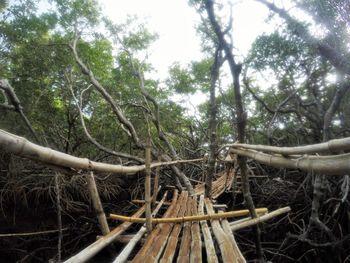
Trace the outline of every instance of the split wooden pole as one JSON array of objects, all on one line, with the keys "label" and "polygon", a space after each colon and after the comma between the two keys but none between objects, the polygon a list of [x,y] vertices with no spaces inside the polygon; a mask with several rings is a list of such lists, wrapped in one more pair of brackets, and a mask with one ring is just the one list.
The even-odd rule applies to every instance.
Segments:
[{"label": "split wooden pole", "polygon": [[[124,222],[109,233],[96,241],[84,249],[82,250],[77,254],[66,260],[65,263],[77,263],[86,262],[107,246],[111,244],[126,230],[130,227],[132,223],[128,222]],[[135,217],[141,216],[144,212],[145,210],[145,206],[143,206],[136,212],[132,215]]]},{"label": "split wooden pole", "polygon": [[[145,163],[146,167],[145,190],[145,201],[146,209],[145,213],[146,217],[146,227],[148,234],[150,234],[152,230],[152,221],[151,223],[152,218],[151,205],[152,200],[151,193],[151,144],[150,137],[148,137],[147,142],[147,144],[145,150]],[[154,198],[156,198],[156,194],[154,194]]]},{"label": "split wooden pole", "polygon": [[[151,222],[152,224],[167,223],[180,223],[192,221],[211,220],[215,220],[223,218],[227,218],[236,217],[247,215],[249,214],[249,210],[245,209],[247,210],[240,210],[221,213],[220,214],[216,213],[208,214],[204,215],[186,216],[182,217],[164,218],[152,218]],[[115,220],[131,222],[136,223],[145,223],[147,218],[130,217],[119,215],[114,214],[110,214],[110,218]],[[257,214],[264,214],[268,212],[268,208],[257,208],[255,210]]]},{"label": "split wooden pole", "polygon": [[103,235],[107,235],[110,231],[104,211],[102,205],[95,181],[93,172],[91,171],[86,177],[88,188],[92,201],[93,206],[98,220],[101,231]]},{"label": "split wooden pole", "polygon": [[[159,179],[160,167],[158,167],[160,166],[156,167],[156,170],[154,180],[153,192],[154,194],[157,190],[159,185]],[[152,201],[154,207],[156,204],[156,195],[153,195],[153,198]],[[159,156],[158,161],[159,162],[161,162],[161,158]]]},{"label": "split wooden pole", "polygon": [[248,219],[250,218],[246,219],[238,220],[241,222],[232,222],[230,225],[230,227],[232,231],[236,231],[247,227],[252,226],[271,219],[282,214],[287,213],[292,210],[291,209],[290,207],[283,207],[285,208],[281,208],[274,211],[261,216],[256,217],[258,218]]}]

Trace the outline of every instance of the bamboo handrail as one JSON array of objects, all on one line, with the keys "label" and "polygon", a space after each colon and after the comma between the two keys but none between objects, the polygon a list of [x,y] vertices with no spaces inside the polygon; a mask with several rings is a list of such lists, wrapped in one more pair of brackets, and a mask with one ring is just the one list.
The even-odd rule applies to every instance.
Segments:
[{"label": "bamboo handrail", "polygon": [[250,158],[264,164],[279,168],[299,169],[310,172],[321,173],[328,175],[347,175],[350,171],[350,153],[328,156],[312,156],[306,155],[299,158],[286,158],[282,156],[271,155],[251,150],[231,148],[230,153],[236,154]]},{"label": "bamboo handrail", "polygon": [[333,153],[350,150],[350,136],[345,138],[337,139],[330,140],[326,142],[310,145],[290,147],[281,147],[266,145],[262,145],[240,144],[239,143],[233,144],[227,144],[220,148],[221,150],[225,147],[237,148],[241,148],[255,150],[265,152],[277,153],[283,155],[307,154],[322,153],[326,152]]},{"label": "bamboo handrail", "polygon": [[[152,218],[152,224],[167,223],[179,223],[206,220],[215,220],[223,218],[227,218],[243,216],[249,214],[249,210],[236,210],[238,211],[233,211],[221,213],[219,214],[217,213],[201,215],[189,216],[178,217],[170,218]],[[144,223],[146,222],[146,218],[129,217],[115,214],[110,214],[109,217],[111,219],[136,223]],[[262,214],[268,212],[268,208],[257,208],[255,213]]]},{"label": "bamboo handrail", "polygon": [[[54,150],[50,148],[41,146],[31,142],[23,137],[18,136],[0,129],[0,150],[36,161],[60,167],[88,170],[99,172],[106,172],[122,174],[134,174],[145,169],[145,165],[124,166],[92,161],[86,158],[77,157]],[[151,168],[182,163],[188,163],[200,161],[204,159],[200,158],[199,159],[187,160],[179,160],[164,162],[151,163]]]}]

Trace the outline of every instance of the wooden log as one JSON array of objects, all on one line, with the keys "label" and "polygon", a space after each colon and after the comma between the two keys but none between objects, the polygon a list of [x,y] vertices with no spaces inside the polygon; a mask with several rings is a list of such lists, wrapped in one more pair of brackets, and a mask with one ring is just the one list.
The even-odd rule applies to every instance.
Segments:
[{"label": "wooden log", "polygon": [[[192,221],[209,220],[214,220],[224,218],[238,217],[243,216],[249,214],[249,210],[245,209],[246,210],[241,210],[226,212],[219,214],[215,213],[211,214],[200,215],[190,216],[179,217],[167,218],[152,218],[152,224],[169,223],[180,223]],[[110,214],[109,218],[112,219],[116,220],[132,222],[137,223],[144,223],[146,222],[146,218],[141,218],[122,216],[123,215]],[[263,214],[268,211],[267,208],[257,208],[255,212],[259,214]]]},{"label": "wooden log", "polygon": [[[114,263],[122,263],[126,262],[127,259],[135,247],[139,242],[143,236],[147,231],[147,229],[144,224],[140,229],[135,235],[134,234],[131,240],[130,239],[127,245],[120,253],[113,262]],[[160,202],[159,202],[157,206],[152,213],[152,216],[155,216],[158,212],[164,203],[167,196],[168,192],[166,191],[163,196]],[[155,196],[157,195],[155,194],[154,194]]]},{"label": "wooden log", "polygon": [[283,207],[285,208],[281,208],[269,213],[258,217],[253,219],[245,219],[239,223],[229,224],[232,231],[236,231],[247,227],[252,226],[271,219],[282,214],[287,213],[292,210],[291,209],[290,207]]},{"label": "wooden log", "polygon": [[[85,262],[92,258],[94,256],[105,247],[113,243],[117,238],[119,236],[126,230],[130,227],[132,223],[130,222],[124,222],[106,235],[96,241],[84,249],[82,250],[77,254],[65,261],[65,263],[78,263]],[[145,210],[145,206],[142,206],[137,212],[133,214],[133,217],[137,217],[141,216],[144,212]]]},{"label": "wooden log", "polygon": [[[223,262],[228,263],[233,263],[237,262],[237,259],[234,254],[233,251],[230,239],[223,229],[222,228],[219,221],[215,220],[212,220],[211,223],[213,232],[220,249],[222,257]],[[210,213],[214,213],[214,209],[213,208],[210,200],[206,198],[205,200],[206,208],[209,214]]]},{"label": "wooden log", "polygon": [[303,146],[289,147],[279,147],[267,145],[260,145],[238,144],[232,144],[226,146],[228,147],[249,149],[258,151],[276,153],[283,155],[307,154],[322,153],[326,152],[333,153],[341,152],[350,150],[350,137],[346,137],[348,138],[336,139],[330,140],[330,141],[317,144]]},{"label": "wooden log", "polygon": [[[218,261],[212,237],[206,220],[201,220],[200,223],[203,235],[206,251],[207,258],[207,262],[210,263],[217,263]],[[200,197],[199,207],[198,209],[199,215],[204,215],[204,197],[202,194]]]},{"label": "wooden log", "polygon": [[96,184],[92,170],[86,177],[88,186],[88,188],[92,201],[93,206],[98,219],[100,228],[103,235],[107,235],[110,231],[107,221],[106,216],[103,209],[99,195],[96,185]]},{"label": "wooden log", "polygon": [[328,156],[309,156],[305,155],[298,158],[286,158],[282,156],[279,156],[267,154],[250,150],[231,148],[230,153],[236,154],[247,157],[253,159],[258,162],[278,168],[300,169],[304,171],[329,175],[347,175],[350,171],[350,153]]},{"label": "wooden log", "polygon": [[[70,155],[51,149],[47,147],[43,147],[33,143],[22,137],[12,134],[0,129],[0,150],[5,152],[12,153],[19,156],[33,160],[60,167],[88,170],[100,172],[105,172],[123,174],[133,174],[145,170],[145,165],[124,166],[92,161],[86,158],[81,158]],[[178,160],[151,164],[151,169],[160,166],[165,166],[182,163],[188,163],[201,161],[204,159],[200,158],[201,159],[185,160]]]},{"label": "wooden log", "polygon": [[[193,222],[192,225],[191,229],[192,239],[191,245],[190,262],[193,263],[202,262],[202,243],[201,238],[200,227],[199,222]],[[197,196],[193,196],[192,209],[193,216],[198,214],[197,203]]]}]

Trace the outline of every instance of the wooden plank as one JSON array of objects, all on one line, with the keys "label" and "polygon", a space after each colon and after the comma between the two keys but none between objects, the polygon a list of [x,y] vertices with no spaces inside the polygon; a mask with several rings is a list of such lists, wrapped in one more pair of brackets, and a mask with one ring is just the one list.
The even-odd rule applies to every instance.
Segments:
[{"label": "wooden plank", "polygon": [[[193,263],[202,262],[202,243],[201,238],[200,227],[199,222],[193,222],[192,225],[191,230],[192,238],[191,247],[190,262]],[[198,214],[197,203],[197,196],[193,196],[192,209],[193,216]]]},{"label": "wooden plank", "polygon": [[[191,222],[185,222],[183,228],[183,233],[180,247],[179,254],[177,260],[178,263],[187,263],[190,261],[190,257],[191,237]],[[186,211],[186,216],[191,216],[192,214],[192,204],[193,198],[189,198],[187,201],[186,206],[187,206]]]},{"label": "wooden plank", "polygon": [[[162,263],[171,263],[173,260],[174,254],[175,254],[178,242],[178,237],[180,233],[183,226],[183,224],[181,223],[177,223],[173,228],[173,229],[170,235],[163,255],[161,260],[159,261]],[[184,216],[186,211],[186,205],[182,205],[178,213],[178,217]],[[181,204],[187,204],[188,197],[188,193],[182,201],[181,199]]]},{"label": "wooden plank", "polygon": [[[202,221],[200,221],[200,223],[203,235],[206,251],[207,258],[207,262],[210,263],[218,263],[218,261],[214,245],[212,237],[210,233],[210,231],[206,221],[204,220]],[[200,201],[198,211],[199,215],[204,215],[204,197],[202,194],[200,197]]]},{"label": "wooden plank", "polygon": [[238,263],[246,263],[246,261],[239,248],[236,242],[233,234],[228,221],[226,220],[228,219],[225,219],[221,220],[222,227],[226,234],[229,236],[231,243],[233,251],[237,260],[235,261]]},{"label": "wooden plank", "polygon": [[[146,258],[143,258],[142,262],[150,262],[148,263],[158,262],[159,259],[167,242],[169,236],[171,232],[174,225],[175,224],[164,223],[166,224],[160,224],[160,231],[157,236],[157,237],[152,244],[149,252],[146,256]],[[174,210],[170,216],[176,216],[180,210],[182,205],[183,205],[183,201],[188,194],[188,192],[184,191],[183,191],[180,196],[178,200],[176,205],[176,209]]]},{"label": "wooden plank", "polygon": [[[222,228],[219,221],[217,220],[213,220],[211,221],[212,229],[213,231],[221,252],[223,262],[228,263],[233,263],[237,262],[237,258],[236,258],[234,253],[233,252],[231,243],[230,239]],[[211,201],[210,200],[206,198],[205,201],[206,207],[208,214],[213,214],[214,212]]]},{"label": "wooden plank", "polygon": [[[133,250],[136,245],[142,238],[145,233],[146,233],[147,229],[144,224],[140,229],[133,237],[128,243],[124,249],[121,252],[115,259],[113,262],[114,263],[121,263],[125,262]],[[158,204],[157,206],[152,213],[152,216],[155,216],[158,212],[162,206],[167,196],[167,193],[169,192],[166,191],[163,196],[161,200]]]},{"label": "wooden plank", "polygon": [[[143,262],[146,257],[147,259],[147,256],[152,245],[161,230],[161,224],[154,229],[148,237],[145,243],[141,249],[131,262],[139,263]],[[175,189],[172,201],[172,203],[164,214],[163,217],[167,217],[173,213],[173,211],[176,207],[177,200],[178,196],[178,191],[176,190]]]}]

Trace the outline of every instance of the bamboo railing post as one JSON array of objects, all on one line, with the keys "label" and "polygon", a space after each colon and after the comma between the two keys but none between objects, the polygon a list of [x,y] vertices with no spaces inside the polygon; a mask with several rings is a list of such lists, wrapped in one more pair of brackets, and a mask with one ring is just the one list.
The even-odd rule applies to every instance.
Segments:
[{"label": "bamboo railing post", "polygon": [[96,185],[93,172],[91,170],[90,173],[86,176],[88,187],[92,201],[92,203],[98,219],[100,228],[103,235],[107,235],[110,231],[107,221],[105,213],[104,213],[101,201],[99,195]]},{"label": "bamboo railing post", "polygon": [[151,193],[151,144],[150,137],[148,137],[147,142],[147,144],[145,150],[145,162],[146,168],[145,189],[145,199],[146,209],[145,213],[146,217],[146,226],[148,234],[152,231],[152,222],[151,205],[152,200]]}]

